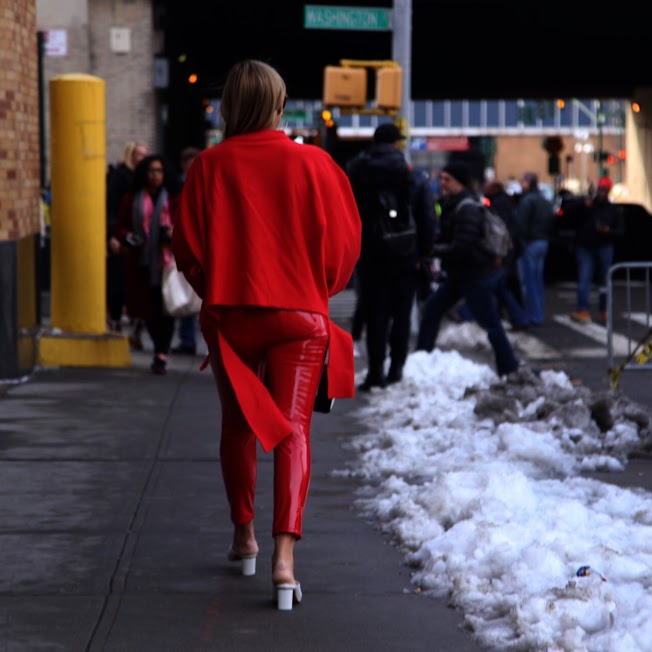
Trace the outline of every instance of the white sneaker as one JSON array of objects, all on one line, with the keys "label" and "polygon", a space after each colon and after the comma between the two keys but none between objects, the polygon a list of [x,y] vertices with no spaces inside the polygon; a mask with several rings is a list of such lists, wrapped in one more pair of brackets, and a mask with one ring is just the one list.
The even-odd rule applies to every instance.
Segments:
[{"label": "white sneaker", "polygon": [[353,344],[353,354],[354,358],[361,358],[362,356],[362,352],[360,347],[360,343],[358,341],[354,341]]}]

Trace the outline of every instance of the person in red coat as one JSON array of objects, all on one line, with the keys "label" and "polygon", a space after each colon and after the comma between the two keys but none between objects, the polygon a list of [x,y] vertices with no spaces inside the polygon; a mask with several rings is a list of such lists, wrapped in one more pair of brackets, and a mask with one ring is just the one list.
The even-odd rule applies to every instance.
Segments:
[{"label": "person in red coat", "polygon": [[189,171],[181,194],[179,216],[171,238],[176,264],[203,300],[200,321],[222,407],[221,466],[234,532],[228,559],[242,561],[243,573],[255,573],[255,558],[259,550],[254,530],[254,503],[257,444],[274,453],[274,491],[272,576],[280,609],[290,609],[302,596],[294,571],[294,544],[301,538],[304,509],[310,478],[310,429],[314,402],[327,352],[329,396],[345,398],[354,396],[354,367],[351,335],[328,319],[328,300],[347,286],[360,253],[361,221],[348,178],[327,152],[316,146],[295,143],[279,127],[286,99],[286,85],[276,69],[257,60],[244,60],[231,68],[223,90],[220,110],[224,123],[224,141],[199,153]]},{"label": "person in red coat", "polygon": [[166,185],[166,168],[163,158],[158,155],[149,155],[140,161],[134,171],[133,189],[125,195],[121,203],[114,230],[115,237],[126,247],[126,308],[131,319],[143,319],[154,346],[153,361],[150,368],[153,374],[165,375],[168,355],[174,331],[174,319],[164,311],[162,292],[163,268],[172,264],[171,247],[171,237],[179,198],[169,194]]}]

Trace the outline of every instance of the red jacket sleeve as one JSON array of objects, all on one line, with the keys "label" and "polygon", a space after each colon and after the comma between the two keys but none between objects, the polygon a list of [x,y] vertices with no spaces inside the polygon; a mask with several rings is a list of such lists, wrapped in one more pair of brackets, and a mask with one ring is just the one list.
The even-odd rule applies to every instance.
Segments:
[{"label": "red jacket sleeve", "polygon": [[326,276],[329,290],[329,296],[333,296],[347,287],[360,254],[361,230],[361,221],[356,203],[348,177],[340,167],[333,162],[336,171],[330,178],[336,186],[325,192],[326,212],[328,216],[325,259]]}]

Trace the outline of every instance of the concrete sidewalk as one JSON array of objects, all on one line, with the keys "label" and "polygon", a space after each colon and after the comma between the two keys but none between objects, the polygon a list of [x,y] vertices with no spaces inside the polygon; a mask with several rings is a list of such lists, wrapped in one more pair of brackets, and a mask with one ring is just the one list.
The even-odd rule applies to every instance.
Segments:
[{"label": "concrete sidewalk", "polygon": [[[245,577],[225,558],[232,534],[219,466],[220,407],[210,371],[198,372],[201,357],[174,356],[166,377],[149,374],[151,352],[133,353],[133,367],[126,369],[53,369],[37,371],[27,382],[0,386],[0,650],[15,652],[51,651],[180,652],[278,650],[342,651],[385,650],[464,652],[483,649],[464,626],[463,616],[441,600],[416,594],[402,556],[354,507],[360,482],[337,473],[356,461],[346,442],[366,430],[351,414],[366,401],[365,395],[337,402],[331,415],[315,414],[312,432],[313,471],[302,540],[296,548],[296,568],[305,599],[290,612],[277,612],[272,598],[271,567],[272,455],[260,454],[256,525],[260,550],[256,577]],[[563,370],[594,390],[607,388],[604,359],[571,358],[560,349],[559,357],[539,361],[543,367]],[[631,460],[625,472],[594,474],[599,480],[652,490],[652,459],[645,455]],[[576,346],[582,334],[568,333],[552,321],[535,332],[550,347]],[[649,385],[636,373],[623,376],[622,392],[650,409]],[[343,293],[330,312],[343,326],[353,310],[353,297]],[[566,309],[549,297],[551,313]],[[360,371],[365,358],[356,360]]]},{"label": "concrete sidewalk", "polygon": [[462,616],[441,601],[415,594],[400,553],[355,511],[357,482],[333,473],[352,461],[345,442],[365,429],[349,415],[360,399],[340,400],[330,415],[315,415],[312,438],[313,473],[302,541],[296,547],[296,570],[304,592],[303,602],[290,612],[277,612],[272,599],[271,564],[272,455],[260,455],[256,521],[260,552],[256,577],[244,577],[225,559],[232,533],[220,472],[218,454],[220,408],[210,372],[198,372],[201,357],[172,359],[167,377],[149,374],[150,353],[136,353],[130,369],[55,369],[38,371],[27,383],[6,386],[0,398],[0,547],[3,556],[0,574],[0,649],[16,652],[40,650],[144,652],[187,652],[209,650],[432,650],[462,652],[481,649],[462,625]]}]

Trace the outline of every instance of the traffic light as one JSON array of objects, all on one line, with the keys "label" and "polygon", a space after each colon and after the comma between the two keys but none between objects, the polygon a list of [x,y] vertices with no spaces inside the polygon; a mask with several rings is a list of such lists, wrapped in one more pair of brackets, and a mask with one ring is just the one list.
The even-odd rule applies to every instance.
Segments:
[{"label": "traffic light", "polygon": [[315,137],[315,143],[327,151],[332,152],[337,145],[338,139],[337,128],[337,124],[331,110],[324,107],[321,111],[317,110],[314,115],[314,120],[318,127]]},{"label": "traffic light", "polygon": [[399,109],[401,105],[402,85],[402,69],[397,66],[393,67],[385,67],[379,68],[376,72],[376,103],[379,108],[390,109]]},{"label": "traffic light", "polygon": [[564,144],[562,138],[558,136],[551,136],[544,139],[542,143],[543,148],[551,155],[559,155],[564,148]]},{"label": "traffic light", "polygon": [[548,174],[552,175],[556,175],[560,174],[560,158],[558,154],[550,154],[548,158]]},{"label": "traffic light", "polygon": [[327,109],[324,109],[321,114],[321,117],[324,123],[324,126],[328,128],[328,127],[332,127],[334,126],[334,122],[331,111]]},{"label": "traffic light", "polygon": [[358,68],[327,66],[324,70],[323,93],[323,105],[328,106],[363,107],[366,103],[367,81],[367,71],[363,68]]},{"label": "traffic light", "polygon": [[[402,69],[396,62],[383,60],[355,60],[341,59],[341,66],[328,66],[324,67],[322,103],[325,107],[341,107],[348,113],[373,114],[396,114],[402,103]],[[368,68],[375,71],[374,87],[375,97],[375,106],[367,108],[368,82]]]},{"label": "traffic light", "polygon": [[338,143],[337,125],[332,119],[329,124],[325,124],[321,131],[320,138],[321,147],[332,154],[336,148]]}]

